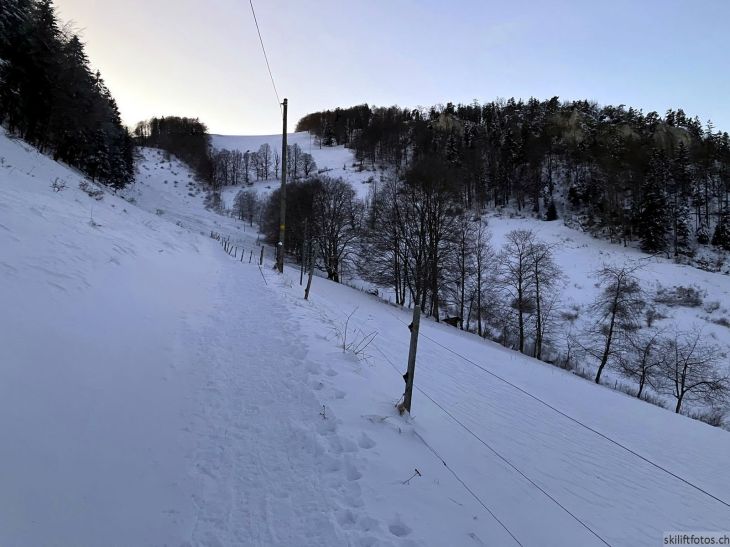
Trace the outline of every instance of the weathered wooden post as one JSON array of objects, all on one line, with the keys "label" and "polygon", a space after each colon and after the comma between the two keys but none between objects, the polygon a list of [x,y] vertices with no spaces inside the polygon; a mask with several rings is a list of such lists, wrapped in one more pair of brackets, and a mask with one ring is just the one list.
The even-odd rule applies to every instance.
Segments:
[{"label": "weathered wooden post", "polygon": [[415,305],[413,311],[413,320],[409,327],[411,334],[407,371],[405,377],[406,387],[404,395],[403,402],[399,407],[399,412],[407,411],[410,415],[416,360],[417,346],[420,323],[420,305]]},{"label": "weathered wooden post", "polygon": [[314,265],[314,255],[312,247],[310,243],[310,249],[309,256],[310,254],[309,260],[310,259],[309,265],[308,280],[305,291],[305,300],[307,300],[310,292],[313,275]]}]

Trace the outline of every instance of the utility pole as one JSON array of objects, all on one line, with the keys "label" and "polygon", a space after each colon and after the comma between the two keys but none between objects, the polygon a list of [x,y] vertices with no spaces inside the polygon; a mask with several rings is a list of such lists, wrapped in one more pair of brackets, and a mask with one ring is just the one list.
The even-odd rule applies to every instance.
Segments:
[{"label": "utility pole", "polygon": [[399,407],[400,412],[407,411],[410,415],[413,387],[418,337],[420,322],[420,314],[421,310],[419,305],[415,305],[413,312],[413,319],[409,328],[411,335],[408,362],[408,368],[405,376],[406,388],[403,399],[403,403]]},{"label": "utility pole", "polygon": [[281,180],[280,199],[281,203],[280,216],[280,229],[279,240],[277,248],[277,266],[280,273],[283,273],[284,257],[285,226],[286,214],[286,185],[287,151],[287,116],[288,98],[283,99],[283,123],[281,164]]}]

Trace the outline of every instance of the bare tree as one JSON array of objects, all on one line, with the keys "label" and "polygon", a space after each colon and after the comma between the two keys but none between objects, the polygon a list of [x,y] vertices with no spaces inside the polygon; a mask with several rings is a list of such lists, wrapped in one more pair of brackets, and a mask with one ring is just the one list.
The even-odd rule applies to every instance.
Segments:
[{"label": "bare tree", "polygon": [[645,334],[640,331],[628,332],[625,339],[624,351],[617,353],[617,361],[619,370],[628,378],[636,381],[639,386],[636,396],[640,399],[646,386],[650,386],[658,390],[661,384],[661,373],[665,364],[665,358],[663,350],[664,342],[661,337],[662,331]]},{"label": "bare tree", "polygon": [[599,281],[601,291],[589,308],[596,320],[587,333],[589,338],[588,343],[582,346],[588,353],[599,359],[599,366],[595,379],[595,383],[600,383],[600,379],[605,366],[620,348],[620,343],[624,335],[629,332],[638,328],[641,312],[645,304],[643,292],[637,279],[633,274],[636,268],[631,268],[627,266],[605,265],[594,274]]},{"label": "bare tree", "polygon": [[223,149],[214,153],[211,159],[212,175],[211,180],[213,188],[216,189],[230,184],[231,170],[231,161],[232,155],[231,150]]},{"label": "bare tree", "polygon": [[261,203],[255,190],[240,190],[237,194],[234,200],[234,210],[240,220],[248,220],[251,226],[259,211]]},{"label": "bare tree", "polygon": [[242,178],[244,169],[244,165],[243,154],[238,150],[236,150],[231,152],[231,163],[230,167],[231,171],[231,184],[236,185],[240,185]]},{"label": "bare tree", "polygon": [[[496,299],[494,288],[496,279],[496,255],[490,241],[491,237],[485,223],[480,220],[477,225],[475,235],[474,265],[475,280],[474,293],[472,297],[476,308],[477,333],[483,337],[483,319],[489,315],[488,308],[494,306]],[[468,318],[472,317],[469,311]]]},{"label": "bare tree", "polygon": [[534,291],[535,285],[533,258],[535,242],[535,233],[529,230],[513,230],[507,234],[505,243],[499,255],[499,283],[509,302],[509,308],[517,314],[518,340],[518,350],[524,353],[526,334],[526,324],[529,318],[535,311]]},{"label": "bare tree", "polygon": [[454,250],[450,257],[450,263],[446,265],[449,272],[449,282],[447,286],[448,294],[458,310],[458,320],[460,328],[464,330],[464,318],[468,306],[467,298],[473,294],[475,281],[475,255],[477,244],[475,236],[476,226],[466,214],[461,214],[456,222],[450,242]]},{"label": "bare tree", "polygon": [[399,219],[398,196],[400,184],[395,178],[389,178],[380,186],[374,184],[370,187],[368,199],[369,207],[361,235],[360,256],[357,266],[363,278],[379,285],[393,287],[396,304],[405,305],[407,288],[406,271],[406,249]]},{"label": "bare tree", "polygon": [[252,156],[251,152],[247,150],[243,155],[243,160],[242,171],[244,182],[247,186],[250,182],[250,177],[252,166]]},{"label": "bare tree", "polygon": [[562,271],[553,258],[553,246],[535,239],[532,244],[530,256],[532,264],[534,288],[535,314],[535,338],[534,357],[541,359],[545,335],[549,328],[551,314],[558,296],[556,290],[563,278]]},{"label": "bare tree", "polygon": [[277,148],[275,148],[273,154],[273,161],[275,178],[279,180],[279,171],[281,162],[281,158]]},{"label": "bare tree", "polygon": [[288,145],[287,156],[287,170],[288,178],[292,181],[296,181],[299,177],[302,170],[302,155],[303,153],[301,148],[296,142],[292,145]]},{"label": "bare tree", "polygon": [[341,272],[341,265],[354,250],[354,244],[357,237],[361,223],[363,211],[362,204],[356,199],[356,195],[351,185],[340,179],[322,178],[320,189],[314,198],[313,209],[313,235],[319,247],[328,278],[339,283]]},{"label": "bare tree", "polygon": [[302,169],[304,176],[308,177],[316,170],[317,166],[311,154],[307,153],[302,153],[301,155]]},{"label": "bare tree", "polygon": [[260,146],[257,154],[259,162],[261,173],[261,178],[268,181],[270,173],[272,160],[271,146],[267,143],[265,143]]},{"label": "bare tree", "polygon": [[261,158],[258,152],[250,152],[250,160],[252,169],[255,173],[257,182],[261,180],[263,176],[263,171],[262,167]]},{"label": "bare tree", "polygon": [[662,368],[663,375],[666,382],[663,388],[664,392],[672,395],[676,400],[675,412],[679,413],[685,401],[711,405],[727,401],[730,391],[730,377],[725,373],[720,372],[718,365],[724,356],[716,345],[707,343],[703,338],[700,330],[696,329],[688,332],[675,332],[673,337],[665,341],[661,349],[665,357]]}]

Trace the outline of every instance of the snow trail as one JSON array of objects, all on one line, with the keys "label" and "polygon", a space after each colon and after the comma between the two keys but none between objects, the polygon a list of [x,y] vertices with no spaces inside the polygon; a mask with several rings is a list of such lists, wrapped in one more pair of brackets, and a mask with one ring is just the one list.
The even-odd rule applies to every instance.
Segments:
[{"label": "snow trail", "polygon": [[218,282],[211,292],[210,307],[204,318],[195,318],[187,328],[189,368],[195,371],[198,394],[192,429],[196,446],[191,464],[197,485],[194,499],[197,513],[191,537],[194,545],[211,546],[227,545],[338,546],[362,540],[367,531],[342,529],[360,518],[364,511],[357,481],[362,475],[353,463],[353,455],[360,448],[338,435],[336,417],[326,412],[315,395],[308,378],[322,373],[321,365],[308,359],[308,345],[300,332],[299,324],[275,293],[280,287],[275,275],[263,270],[273,288],[266,287],[256,264],[241,264],[220,252]]}]

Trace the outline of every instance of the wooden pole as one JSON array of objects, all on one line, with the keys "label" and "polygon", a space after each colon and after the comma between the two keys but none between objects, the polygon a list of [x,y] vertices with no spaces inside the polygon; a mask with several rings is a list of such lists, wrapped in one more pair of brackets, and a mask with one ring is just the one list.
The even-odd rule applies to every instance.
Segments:
[{"label": "wooden pole", "polygon": [[281,175],[280,204],[280,228],[279,239],[277,249],[277,266],[280,273],[283,273],[284,257],[285,226],[286,208],[286,173],[287,151],[287,117],[288,99],[283,99],[283,122],[282,145],[282,166]]},{"label": "wooden pole", "polygon": [[264,248],[263,246],[261,247],[260,260],[259,265],[263,265],[264,255]]},{"label": "wooden pole", "polygon": [[402,409],[411,413],[411,407],[416,358],[418,335],[420,324],[420,305],[415,305],[413,312],[413,320],[409,328],[411,331],[411,335],[408,362],[408,367],[406,375],[406,388],[402,405]]},{"label": "wooden pole", "polygon": [[314,258],[311,245],[310,246],[310,259],[309,266],[308,279],[305,291],[305,300],[307,300],[310,292],[313,275],[314,265]]}]

